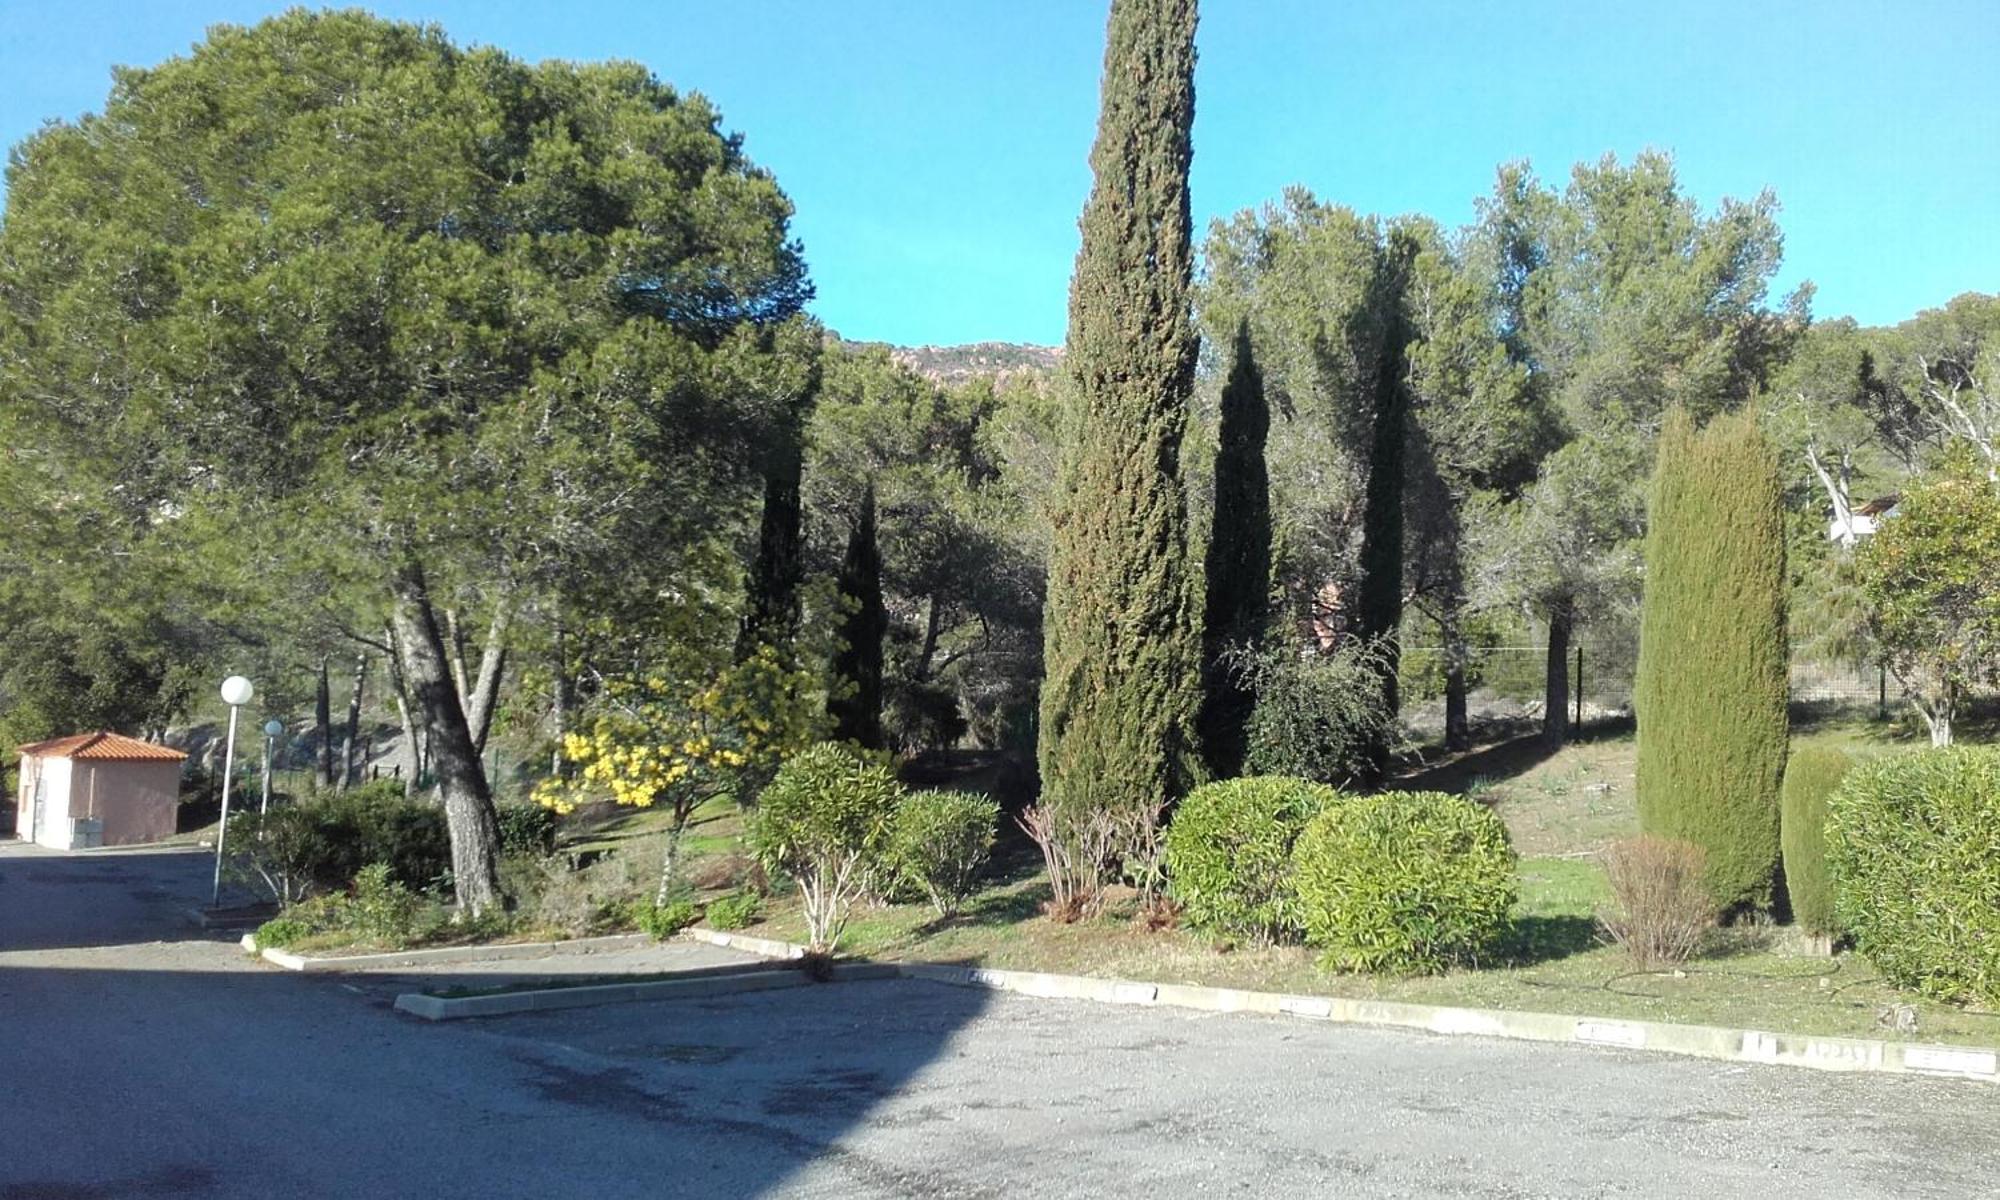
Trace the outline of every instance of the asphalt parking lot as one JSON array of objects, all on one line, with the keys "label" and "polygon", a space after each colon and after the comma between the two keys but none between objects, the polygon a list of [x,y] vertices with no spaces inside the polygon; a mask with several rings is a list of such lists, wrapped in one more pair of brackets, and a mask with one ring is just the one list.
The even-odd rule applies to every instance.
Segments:
[{"label": "asphalt parking lot", "polygon": [[206,894],[202,861],[193,854],[50,856],[0,848],[0,1108],[0,1197],[239,1196],[993,1196],[1152,1195],[1959,1197],[2000,1193],[2000,1087],[1904,1077],[1848,1075],[1246,1017],[1048,1001],[906,981],[858,983],[433,1025],[393,1012],[378,985],[278,972],[172,920],[186,893]]}]

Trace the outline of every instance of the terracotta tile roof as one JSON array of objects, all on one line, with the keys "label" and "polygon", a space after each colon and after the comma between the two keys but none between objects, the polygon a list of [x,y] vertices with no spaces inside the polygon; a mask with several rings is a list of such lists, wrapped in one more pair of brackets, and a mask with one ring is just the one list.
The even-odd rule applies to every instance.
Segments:
[{"label": "terracotta tile roof", "polygon": [[48,740],[19,747],[19,753],[38,757],[128,761],[180,761],[187,756],[182,752],[114,733],[101,731]]}]

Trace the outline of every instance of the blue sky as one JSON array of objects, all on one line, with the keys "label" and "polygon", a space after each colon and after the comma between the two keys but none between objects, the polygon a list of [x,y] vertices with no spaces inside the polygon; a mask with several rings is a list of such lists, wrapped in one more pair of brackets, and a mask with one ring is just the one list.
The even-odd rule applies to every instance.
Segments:
[{"label": "blue sky", "polygon": [[[1676,154],[1684,185],[1705,205],[1771,187],[1781,199],[1788,248],[1779,290],[1809,277],[1818,285],[1817,314],[1891,323],[1967,290],[2000,291],[2000,111],[1989,90],[2000,51],[2000,1],[1741,0],[1653,3],[1451,0],[1209,0],[1202,15],[1193,190],[1198,222],[1272,199],[1292,182],[1366,212],[1423,212],[1459,224],[1502,160],[1529,158],[1544,177],[1562,177],[1574,161],[1657,146]],[[848,337],[896,342],[1060,341],[1095,116],[1104,4],[1087,0],[765,0],[725,3],[684,0],[385,0],[368,6],[387,16],[438,21],[460,41],[498,45],[525,58],[635,58],[675,85],[706,92],[793,197],[823,320]],[[0,0],[0,140],[11,146],[51,117],[68,118],[101,106],[113,63],[149,64],[184,51],[210,23],[252,21],[285,5],[242,0]]]}]

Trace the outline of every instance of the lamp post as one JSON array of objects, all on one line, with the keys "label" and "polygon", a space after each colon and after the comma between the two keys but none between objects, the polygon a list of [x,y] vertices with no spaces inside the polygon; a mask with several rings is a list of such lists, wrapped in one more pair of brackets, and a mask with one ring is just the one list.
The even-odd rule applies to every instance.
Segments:
[{"label": "lamp post", "polygon": [[219,693],[230,710],[225,755],[225,764],[221,790],[221,807],[218,831],[211,908],[219,905],[220,882],[229,808],[231,776],[233,772],[233,757],[239,711],[241,706],[249,702],[254,693],[251,681],[241,675],[232,675],[223,682]]},{"label": "lamp post", "polygon": [[272,718],[263,725],[263,732],[265,737],[264,750],[260,815],[267,813],[272,793],[271,775],[273,762],[273,739],[282,734],[284,726],[278,719]]}]

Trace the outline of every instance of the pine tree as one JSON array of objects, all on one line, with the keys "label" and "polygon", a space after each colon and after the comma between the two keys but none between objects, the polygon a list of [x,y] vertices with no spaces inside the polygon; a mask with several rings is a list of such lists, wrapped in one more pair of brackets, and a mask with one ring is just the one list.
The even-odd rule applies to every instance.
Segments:
[{"label": "pine tree", "polygon": [[1706,849],[1710,888],[1726,913],[1770,905],[1779,848],[1779,797],[1788,739],[1788,662],[1784,512],[1780,468],[1751,412],[1720,416],[1698,432],[1684,410],[1674,409],[1662,433],[1649,513],[1639,670],[1635,694],[1638,728],[1637,794],[1643,831],[1690,841]]},{"label": "pine tree", "polygon": [[1262,373],[1255,360],[1247,320],[1238,325],[1230,371],[1221,393],[1213,517],[1205,564],[1206,592],[1204,639],[1205,686],[1199,728],[1209,773],[1218,779],[1239,776],[1247,749],[1246,727],[1255,697],[1226,657],[1238,648],[1257,649],[1267,633],[1272,568],[1272,522],[1265,452],[1270,420]]},{"label": "pine tree", "polygon": [[884,605],[877,531],[876,495],[872,480],[865,488],[860,512],[853,526],[839,576],[839,589],[845,613],[840,632],[841,643],[831,665],[835,686],[827,704],[834,721],[833,740],[851,741],[871,750],[885,748],[881,720],[883,667],[883,639],[889,623]]},{"label": "pine tree", "polygon": [[1109,16],[1100,121],[1091,159],[1095,183],[1080,222],[1082,239],[1072,283],[1065,367],[1073,410],[1049,568],[1040,757],[1045,804],[1059,814],[1098,810],[1127,814],[1176,800],[1201,772],[1195,726],[1200,697],[1200,633],[1179,464],[1197,350],[1189,299],[1192,269],[1188,180],[1193,112],[1195,0],[1113,0]]}]

